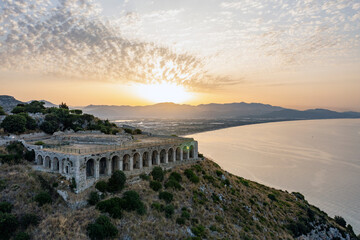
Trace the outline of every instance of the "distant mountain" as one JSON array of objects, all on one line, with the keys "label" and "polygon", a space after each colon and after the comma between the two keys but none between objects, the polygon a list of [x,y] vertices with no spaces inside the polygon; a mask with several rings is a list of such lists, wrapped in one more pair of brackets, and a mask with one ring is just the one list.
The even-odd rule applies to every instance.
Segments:
[{"label": "distant mountain", "polygon": [[20,101],[11,96],[5,95],[0,95],[0,106],[2,106],[5,112],[11,112],[11,111],[17,104],[24,103]]},{"label": "distant mountain", "polygon": [[360,113],[356,112],[338,112],[332,111],[325,109],[312,109],[303,111],[288,109],[282,109],[284,110],[276,111],[259,116],[260,118],[271,119],[276,119],[280,120],[287,119],[322,119],[343,118],[360,118]]},{"label": "distant mountain", "polygon": [[90,105],[81,109],[86,113],[92,114],[99,117],[111,119],[123,119],[146,118],[171,119],[187,119],[191,118],[196,119],[205,119],[212,118],[210,119],[225,118],[239,118],[257,115],[261,115],[285,109],[284,108],[268,105],[257,103],[248,103],[240,102],[242,103],[218,104],[213,103],[211,104],[204,104],[196,106],[175,104],[173,103],[161,103],[153,105],[143,106],[119,106],[97,105]]}]

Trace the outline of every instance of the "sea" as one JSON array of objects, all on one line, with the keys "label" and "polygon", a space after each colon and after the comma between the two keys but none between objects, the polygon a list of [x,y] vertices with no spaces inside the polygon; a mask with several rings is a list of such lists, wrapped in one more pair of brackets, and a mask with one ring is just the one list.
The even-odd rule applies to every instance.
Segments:
[{"label": "sea", "polygon": [[352,226],[356,234],[360,234],[360,119],[335,119],[333,120],[311,120],[282,122],[258,124],[235,127],[200,133],[187,136],[195,138],[199,143],[199,152],[210,158],[227,171],[234,174],[275,188],[290,191],[301,192],[310,203],[318,207],[332,217],[336,215],[341,216]]}]

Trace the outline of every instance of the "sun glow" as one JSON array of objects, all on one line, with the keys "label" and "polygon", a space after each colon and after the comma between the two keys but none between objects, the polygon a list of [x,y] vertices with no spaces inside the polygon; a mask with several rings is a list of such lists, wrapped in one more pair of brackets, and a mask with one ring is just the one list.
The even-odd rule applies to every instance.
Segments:
[{"label": "sun glow", "polygon": [[175,83],[165,82],[160,83],[146,84],[138,84],[133,87],[138,96],[154,103],[167,102],[181,103],[185,102],[189,100],[193,97],[191,93],[187,91],[184,87]]}]

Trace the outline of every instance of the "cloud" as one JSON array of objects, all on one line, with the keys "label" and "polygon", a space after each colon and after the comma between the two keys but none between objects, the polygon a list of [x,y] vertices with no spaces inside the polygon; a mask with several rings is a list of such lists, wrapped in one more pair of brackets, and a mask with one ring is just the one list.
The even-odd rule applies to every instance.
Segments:
[{"label": "cloud", "polygon": [[[206,60],[190,54],[176,51],[166,46],[161,46],[148,42],[125,38],[114,24],[100,16],[101,9],[93,2],[81,0],[60,0],[56,2],[48,0],[21,0],[17,1],[5,0],[1,3],[0,16],[0,69],[38,72],[46,74],[65,76],[71,78],[132,83],[133,82],[146,83],[166,81],[181,84],[191,88],[199,88],[235,83],[226,77],[211,76],[205,69]],[[172,17],[184,10],[157,12],[149,14],[147,18]],[[129,21],[136,21],[136,14],[129,13],[127,17]]]}]

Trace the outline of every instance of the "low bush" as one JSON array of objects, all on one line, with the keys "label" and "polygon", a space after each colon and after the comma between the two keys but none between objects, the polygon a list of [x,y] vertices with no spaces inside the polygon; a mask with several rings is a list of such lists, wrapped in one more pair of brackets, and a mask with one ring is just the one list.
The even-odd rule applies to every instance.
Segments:
[{"label": "low bush", "polygon": [[187,210],[183,210],[181,216],[182,218],[186,219],[190,219],[190,214]]},{"label": "low bush", "polygon": [[151,208],[156,210],[160,212],[164,211],[164,205],[160,203],[156,202],[155,202],[151,204]]},{"label": "low bush", "polygon": [[143,173],[142,174],[141,173],[139,177],[143,180],[148,181],[150,178],[147,174]]},{"label": "low bush", "polygon": [[101,192],[105,193],[107,191],[108,187],[108,185],[106,181],[102,180],[100,181],[98,181],[95,186],[95,188],[99,190]]},{"label": "low bush", "polygon": [[196,164],[191,167],[197,172],[202,172],[203,170],[201,166],[197,164]]},{"label": "low bush", "polygon": [[111,223],[109,218],[103,215],[101,215],[96,219],[95,223],[92,223],[87,226],[87,233],[91,240],[99,240],[116,237],[115,236],[119,233],[116,227]]},{"label": "low bush", "polygon": [[182,217],[180,217],[176,219],[176,223],[180,225],[186,224],[185,223],[186,219]]},{"label": "low bush", "polygon": [[292,192],[293,195],[299,199],[304,200],[305,200],[304,194],[303,196],[301,193],[297,192]]},{"label": "low bush", "polygon": [[37,141],[36,143],[35,141],[35,145],[44,145],[45,143],[41,141]]},{"label": "low bush", "polygon": [[157,191],[161,190],[162,186],[162,184],[158,181],[150,181],[150,185],[149,183],[151,189],[155,190],[153,191]]},{"label": "low bush", "polygon": [[164,192],[160,192],[159,195],[159,199],[163,199],[166,203],[170,203],[173,199],[173,194],[169,192],[163,191]]},{"label": "low bush", "polygon": [[146,213],[146,209],[145,206],[141,200],[139,195],[137,192],[133,191],[128,191],[124,193],[122,200],[123,200],[122,205],[123,209],[127,210],[128,211],[132,211],[136,210],[138,214],[142,215]]},{"label": "low bush", "polygon": [[217,227],[215,225],[211,225],[209,229],[212,231],[217,231]]},{"label": "low bush", "polygon": [[277,201],[276,196],[273,194],[268,194],[268,198],[273,201]]},{"label": "low bush", "polygon": [[178,190],[182,190],[183,189],[179,182],[172,178],[168,180],[165,184],[165,188],[170,188]]},{"label": "low bush", "polygon": [[44,204],[48,204],[52,203],[52,200],[50,194],[48,192],[44,192],[44,191],[39,193],[34,197],[36,198],[34,198],[36,202],[37,202],[39,206],[43,206]]},{"label": "low bush", "polygon": [[30,235],[28,233],[24,232],[20,232],[15,236],[14,240],[30,240]]},{"label": "low bush", "polygon": [[180,183],[182,180],[181,174],[180,174],[176,172],[172,172],[169,177],[169,180],[173,180],[172,179]]},{"label": "low bush", "polygon": [[118,170],[114,172],[108,181],[108,191],[111,192],[118,192],[122,190],[124,188],[126,180],[126,177],[123,171]]},{"label": "low bush", "polygon": [[204,237],[205,235],[205,227],[202,225],[198,225],[196,226],[191,228],[192,233],[196,236],[199,237]]},{"label": "low bush", "polygon": [[222,171],[218,170],[215,171],[217,172],[215,172],[218,177],[219,175],[219,177],[223,175]]},{"label": "low bush", "polygon": [[345,228],[346,226],[346,221],[343,217],[339,216],[335,216],[334,219],[336,223]]},{"label": "low bush", "polygon": [[0,212],[6,213],[10,213],[13,207],[14,206],[10,203],[5,201],[4,202],[0,202]]},{"label": "low bush", "polygon": [[305,235],[309,233],[312,229],[308,222],[300,221],[294,222],[296,221],[290,221],[290,223],[286,225],[286,228],[291,232],[294,237],[298,237],[304,234]]},{"label": "low bush", "polygon": [[123,202],[123,200],[117,197],[113,197],[115,198],[110,198],[110,199],[99,202],[96,205],[96,209],[104,213],[109,213],[110,216],[114,218],[120,218],[122,217],[122,213],[121,209]]},{"label": "low bush", "polygon": [[152,171],[151,170],[151,174],[153,178],[153,179],[158,181],[161,182],[164,180],[164,172],[161,167],[154,167]]},{"label": "low bush", "polygon": [[100,201],[100,197],[98,193],[94,191],[90,192],[90,194],[88,200],[87,200],[89,205],[95,205]]},{"label": "low bush", "polygon": [[169,204],[170,205],[166,205],[164,209],[166,218],[171,218],[174,213],[174,209],[175,209],[173,205]]},{"label": "low bush", "polygon": [[14,215],[8,213],[4,213],[0,212],[0,239],[9,239],[11,236],[16,230],[19,224],[18,221]]},{"label": "low bush", "polygon": [[28,214],[24,214],[20,219],[20,223],[21,225],[25,230],[28,226],[33,225],[31,226],[36,226],[38,225],[40,221],[40,217],[36,215],[31,213],[26,213]]},{"label": "low bush", "polygon": [[186,169],[184,172],[184,173],[189,180],[194,183],[198,183],[200,181],[198,175],[197,177],[191,169]]}]

